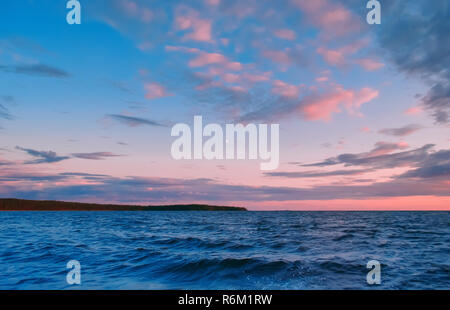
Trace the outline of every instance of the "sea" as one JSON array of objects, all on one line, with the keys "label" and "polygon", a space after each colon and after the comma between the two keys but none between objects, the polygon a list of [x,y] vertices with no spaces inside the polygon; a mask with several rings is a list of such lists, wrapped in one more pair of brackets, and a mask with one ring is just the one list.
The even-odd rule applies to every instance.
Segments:
[{"label": "sea", "polygon": [[[0,212],[0,289],[72,290],[77,289],[127,289],[149,290],[172,289],[276,290],[349,289],[450,289],[450,212],[246,212],[164,211],[160,212]],[[373,266],[367,266],[368,261],[378,261],[380,284],[368,284],[367,277]],[[78,261],[79,268],[73,265],[67,265],[69,261]],[[69,281],[78,278],[80,284]]]}]

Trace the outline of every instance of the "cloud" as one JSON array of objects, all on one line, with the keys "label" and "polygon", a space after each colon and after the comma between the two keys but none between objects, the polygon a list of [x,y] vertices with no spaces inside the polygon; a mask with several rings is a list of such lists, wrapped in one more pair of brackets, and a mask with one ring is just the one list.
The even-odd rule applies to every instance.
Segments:
[{"label": "cloud", "polygon": [[446,180],[450,180],[450,150],[442,150],[432,153],[424,160],[420,164],[419,168],[408,171],[400,176],[400,178],[426,178],[424,179],[433,178],[443,178]]},{"label": "cloud", "polygon": [[352,64],[358,65],[368,71],[375,71],[385,66],[384,64],[372,58],[366,57],[362,58],[350,59],[350,56],[358,52],[362,49],[367,46],[369,42],[366,38],[362,40],[357,40],[349,44],[336,49],[331,49],[323,47],[318,47],[316,51],[320,54],[329,65],[340,67],[346,67]]},{"label": "cloud", "polygon": [[376,154],[380,154],[380,144],[376,144],[374,149],[368,152],[352,154],[350,153],[343,154],[333,157],[328,158],[321,162],[310,164],[303,164],[304,167],[321,167],[332,166],[342,164],[345,166],[366,166],[379,169],[393,168],[409,166],[413,166],[427,159],[430,154],[430,150],[435,146],[432,144],[428,144],[416,149],[394,153],[388,153],[394,148],[388,149],[384,149],[380,156]]},{"label": "cloud", "polygon": [[180,52],[197,55],[196,57],[190,60],[188,64],[190,68],[197,68],[206,66],[211,65],[217,65],[218,67],[217,71],[221,72],[222,74],[224,70],[239,71],[243,69],[243,65],[241,63],[230,60],[222,54],[218,53],[211,53],[205,52],[196,48],[189,48],[181,46],[177,46],[167,45],[165,48],[166,51],[176,52]]},{"label": "cloud", "polygon": [[220,4],[220,0],[205,0],[205,3],[212,6],[216,6]]},{"label": "cloud", "polygon": [[0,70],[6,72],[10,73],[23,74],[33,76],[51,77],[58,78],[66,78],[70,76],[70,74],[63,70],[50,66],[43,64],[25,64],[27,65],[22,65],[8,66],[0,65]]},{"label": "cloud", "polygon": [[404,111],[403,113],[406,115],[418,115],[422,113],[423,112],[423,108],[420,106],[416,106],[409,108]]},{"label": "cloud", "polygon": [[13,117],[10,113],[9,111],[4,105],[0,104],[0,118],[7,119],[5,120],[9,120],[13,119]]},{"label": "cloud", "polygon": [[190,32],[186,33],[183,38],[186,40],[190,40],[204,42],[212,42],[212,33],[211,35],[212,28],[212,24],[211,20],[207,19],[203,19],[199,17],[199,13],[192,9],[179,10],[179,11],[175,19],[175,29],[183,31],[190,30]]},{"label": "cloud", "polygon": [[379,130],[379,133],[387,135],[403,137],[409,135],[410,135],[417,131],[424,128],[423,127],[423,126],[416,124],[412,124],[398,128],[388,128]]},{"label": "cloud", "polygon": [[361,59],[356,59],[354,62],[362,67],[368,71],[375,71],[385,66],[385,64],[370,58],[359,58]]},{"label": "cloud", "polygon": [[36,160],[24,162],[27,164],[31,164],[50,163],[54,163],[62,161],[71,158],[67,156],[58,156],[55,152],[51,151],[39,151],[31,149],[28,149],[17,146],[16,149],[23,151],[27,153],[31,156],[37,158]]},{"label": "cloud", "polygon": [[11,104],[11,103],[15,103],[16,101],[16,100],[13,96],[5,95],[3,96],[1,96],[0,99],[6,103]]},{"label": "cloud", "polygon": [[272,92],[283,97],[294,98],[298,98],[300,91],[301,86],[293,85],[287,83],[280,80],[274,80],[273,85]]},{"label": "cloud", "polygon": [[113,114],[109,114],[108,117],[126,125],[132,127],[136,127],[144,125],[160,127],[167,127],[167,125],[151,120],[143,118],[130,116]]},{"label": "cloud", "polygon": [[103,160],[112,157],[119,157],[123,155],[119,155],[109,152],[93,152],[91,153],[74,153],[70,155],[73,157],[82,159],[95,160]]},{"label": "cloud", "polygon": [[331,119],[332,114],[340,112],[343,107],[351,114],[357,114],[357,111],[361,105],[370,101],[378,97],[379,93],[378,91],[370,88],[364,88],[359,91],[347,90],[339,86],[330,92],[321,94],[315,94],[308,96],[302,100],[303,102],[299,109],[304,118],[308,120],[324,120],[326,121]]},{"label": "cloud", "polygon": [[367,156],[370,157],[383,155],[391,153],[397,150],[401,150],[409,148],[408,144],[404,142],[392,143],[394,142],[386,142],[380,141],[375,144],[375,148],[368,153]]},{"label": "cloud", "polygon": [[353,170],[340,170],[320,172],[320,171],[293,172],[266,172],[264,175],[274,177],[295,178],[316,178],[320,177],[339,176],[351,176],[363,174],[372,171],[372,169],[355,169]]},{"label": "cloud", "polygon": [[161,85],[157,83],[145,83],[144,87],[146,91],[145,97],[150,100],[162,98],[165,97],[170,96],[173,94],[168,93],[165,88]]},{"label": "cloud", "polygon": [[[365,185],[322,185],[305,188],[299,187],[265,186],[232,185],[222,183],[209,179],[188,179],[132,177],[120,178],[107,176],[59,175],[32,175],[21,174],[0,176],[0,181],[4,183],[0,188],[2,194],[19,198],[38,199],[53,199],[57,200],[151,204],[174,203],[214,202],[226,203],[235,201],[248,202],[317,200],[338,199],[365,199],[373,197],[438,196],[450,196],[450,188],[445,180],[429,178],[400,178],[389,181]],[[39,189],[35,189],[30,181],[35,181],[41,183]],[[12,180],[16,181],[14,186],[5,185]],[[66,185],[61,180],[66,181]]]},{"label": "cloud", "polygon": [[290,0],[294,5],[301,9],[309,23],[319,28],[325,36],[329,37],[344,36],[359,32],[362,28],[361,19],[356,16],[341,4],[335,1],[321,0],[312,1],[308,0]]},{"label": "cloud", "polygon": [[296,37],[296,35],[294,31],[289,29],[279,29],[274,32],[275,36],[276,36],[279,38],[287,40],[294,40]]},{"label": "cloud", "polygon": [[143,6],[140,6],[137,2],[129,0],[123,0],[119,1],[119,6],[125,14],[129,16],[129,17],[136,18],[142,22],[144,23],[148,23],[152,21],[154,17],[154,13],[148,8]]},{"label": "cloud", "polygon": [[245,122],[252,121],[269,120],[271,121],[294,115],[297,115],[306,120],[311,121],[330,121],[334,114],[341,113],[344,109],[351,115],[356,115],[360,116],[359,108],[364,104],[369,102],[378,96],[378,91],[367,87],[360,90],[348,90],[338,85],[324,92],[320,92],[316,90],[311,90],[299,99],[294,97],[297,93],[297,89],[291,85],[279,83],[271,90],[280,96],[268,100],[265,98],[260,100],[261,104],[255,109],[240,116],[239,121]]},{"label": "cloud", "polygon": [[[20,150],[25,152],[31,156],[37,158],[36,160],[26,161],[25,164],[33,164],[50,163],[54,163],[73,158],[85,159],[90,160],[103,160],[112,157],[118,157],[124,155],[119,155],[109,152],[102,152],[80,153],[73,153],[69,156],[58,156],[55,152],[51,151],[39,151],[31,149],[21,147],[17,146],[16,149]],[[10,164],[10,162],[7,163]]]},{"label": "cloud", "polygon": [[190,67],[201,67],[206,65],[223,63],[227,62],[227,61],[226,57],[221,54],[217,53],[209,53],[201,52],[198,57],[190,61],[189,64]]},{"label": "cloud", "polygon": [[430,112],[438,123],[450,123],[450,69],[450,38],[448,34],[450,30],[450,20],[448,16],[448,0],[442,0],[429,1],[419,0],[406,5],[400,1],[393,1],[384,5],[383,9],[384,19],[377,32],[381,47],[386,51],[390,59],[402,73],[421,79],[429,86],[429,90],[421,100],[424,108]]},{"label": "cloud", "polygon": [[10,161],[0,159],[0,166],[9,166],[15,163]]},{"label": "cloud", "polygon": [[287,69],[289,65],[294,65],[294,64],[299,66],[303,69],[310,66],[310,57],[305,48],[300,46],[296,46],[295,48],[284,48],[283,50],[269,49],[263,49],[260,54],[265,58],[269,59],[273,62],[277,64],[282,66],[283,71]]}]

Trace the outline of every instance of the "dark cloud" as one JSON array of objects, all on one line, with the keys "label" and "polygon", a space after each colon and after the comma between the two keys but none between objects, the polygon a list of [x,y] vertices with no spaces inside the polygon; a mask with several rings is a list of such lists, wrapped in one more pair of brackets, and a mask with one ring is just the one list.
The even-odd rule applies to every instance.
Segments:
[{"label": "dark cloud", "polygon": [[423,161],[430,155],[430,151],[434,145],[429,144],[420,148],[396,153],[372,156],[373,150],[365,153],[349,154],[342,154],[335,157],[328,158],[321,162],[302,165],[306,167],[323,167],[341,164],[348,166],[366,166],[379,169],[401,167],[406,166],[410,166]]},{"label": "dark cloud", "polygon": [[111,114],[107,116],[130,127],[136,127],[144,125],[160,127],[166,127],[168,126],[159,122],[143,118],[129,116],[113,114]]},{"label": "dark cloud", "polygon": [[[446,150],[432,151],[433,145],[429,144],[417,149],[396,153],[373,156],[367,156],[372,152],[356,154],[342,154],[336,157],[330,158],[318,163],[302,165],[303,166],[325,167],[340,164],[347,166],[367,166],[376,169],[380,169],[402,167],[411,167],[410,170],[393,178],[398,180],[403,179],[441,179],[444,181],[450,180],[450,150]],[[342,172],[347,172],[347,170],[339,170],[330,172],[317,172],[318,176],[336,173],[337,176]],[[286,177],[295,177],[296,174],[300,177],[303,175],[315,175],[313,173],[294,173],[285,174]],[[352,171],[358,172],[357,169]]]},{"label": "dark cloud", "polygon": [[11,66],[0,65],[0,70],[5,72],[12,73],[29,75],[34,76],[50,77],[59,78],[66,78],[70,76],[68,72],[48,65],[42,64],[25,64],[21,65],[17,65]]},{"label": "dark cloud", "polygon": [[71,154],[72,156],[73,157],[82,159],[95,160],[103,160],[110,157],[118,157],[123,155],[119,155],[109,152],[93,152],[91,153],[75,153]]},{"label": "dark cloud", "polygon": [[30,155],[37,158],[36,160],[24,162],[27,164],[52,163],[59,162],[67,159],[74,158],[90,160],[104,160],[108,158],[115,157],[124,156],[122,155],[115,154],[111,152],[101,152],[79,153],[73,153],[68,156],[58,156],[55,152],[51,151],[39,151],[31,149],[24,148],[17,146],[16,149],[24,151]]},{"label": "dark cloud", "polygon": [[12,164],[12,162],[0,159],[0,166],[8,166]]},{"label": "dark cloud", "polygon": [[0,182],[3,181],[10,181],[31,182],[59,182],[68,179],[66,176],[62,175],[52,175],[42,174],[26,173],[22,173],[18,172],[20,173],[11,173],[3,175],[0,176]]},{"label": "dark cloud", "polygon": [[71,158],[67,156],[58,156],[55,152],[51,151],[39,151],[31,149],[28,149],[17,146],[16,149],[21,150],[27,153],[33,157],[37,158],[36,160],[24,162],[27,164],[53,163],[58,162]]},{"label": "dark cloud", "polygon": [[[366,185],[339,185],[315,186],[306,188],[267,186],[254,186],[222,184],[210,179],[182,179],[129,177],[125,178],[105,177],[98,177],[92,180],[92,184],[72,185],[64,185],[53,183],[69,176],[55,175],[57,176],[15,175],[17,176],[2,177],[0,181],[18,180],[31,181],[36,180],[49,182],[40,190],[34,190],[32,186],[17,186],[8,188],[8,195],[19,198],[38,199],[48,199],[84,201],[104,201],[122,203],[188,203],[202,201],[218,202],[223,203],[237,201],[280,201],[303,200],[350,199],[366,199],[372,197],[395,197],[424,195],[445,196],[450,196],[450,188],[445,180],[424,179],[415,179],[405,178]],[[88,182],[89,175],[85,178]],[[82,177],[80,174],[75,177]]]},{"label": "dark cloud", "polygon": [[450,150],[440,150],[440,151],[430,154],[425,160],[420,163],[420,167],[409,171],[400,176],[400,178],[446,178],[448,181],[450,178]]},{"label": "dark cloud", "polygon": [[409,135],[423,128],[423,126],[416,124],[411,124],[409,125],[397,128],[392,128],[382,129],[378,132],[386,135],[397,136],[403,137]]},{"label": "dark cloud", "polygon": [[268,172],[264,174],[267,176],[275,177],[294,178],[314,178],[318,177],[339,176],[350,176],[357,175],[365,173],[372,171],[372,169],[356,169],[352,170],[340,170],[320,172],[320,171],[295,172]]},{"label": "dark cloud", "polygon": [[450,123],[450,35],[450,23],[449,4],[448,0],[435,0],[431,1],[425,0],[407,1],[395,0],[393,1],[383,2],[383,14],[382,23],[377,28],[381,46],[387,53],[399,70],[411,76],[418,77],[429,85],[429,89],[422,99],[422,103],[431,113],[438,123]]}]

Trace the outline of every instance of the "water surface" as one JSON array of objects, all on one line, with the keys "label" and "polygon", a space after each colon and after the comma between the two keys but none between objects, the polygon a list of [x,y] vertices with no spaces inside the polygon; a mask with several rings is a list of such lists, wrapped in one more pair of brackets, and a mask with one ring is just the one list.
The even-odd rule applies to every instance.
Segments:
[{"label": "water surface", "polygon": [[[450,289],[450,212],[193,212],[0,212],[0,289],[240,289],[374,289],[366,284],[367,262],[374,259],[380,261],[382,284],[374,288],[385,289]],[[77,259],[81,264],[82,283],[79,287],[66,284],[66,262]]]}]

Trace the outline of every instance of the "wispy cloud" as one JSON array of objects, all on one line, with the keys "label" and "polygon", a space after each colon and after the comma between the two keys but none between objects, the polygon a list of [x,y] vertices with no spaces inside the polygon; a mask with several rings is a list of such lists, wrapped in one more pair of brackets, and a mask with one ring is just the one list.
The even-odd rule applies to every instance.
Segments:
[{"label": "wispy cloud", "polygon": [[10,113],[9,111],[4,105],[0,104],[0,118],[7,119],[7,120],[11,120],[13,117]]},{"label": "wispy cloud", "polygon": [[57,78],[66,78],[70,76],[69,73],[61,69],[47,65],[43,64],[24,64],[22,65],[18,65],[10,66],[0,65],[0,70],[5,72],[12,73],[28,75],[33,76],[52,77]]},{"label": "wispy cloud", "polygon": [[165,97],[170,96],[172,95],[165,89],[165,87],[157,83],[146,83],[144,86],[146,92],[145,97],[150,100],[157,99]]},{"label": "wispy cloud", "polygon": [[374,170],[370,169],[354,169],[352,170],[346,170],[324,171],[325,172],[317,171],[294,172],[266,172],[264,175],[274,177],[295,178],[316,178],[320,177],[341,176],[351,176],[363,174]]},{"label": "wispy cloud", "polygon": [[387,135],[403,137],[409,135],[410,135],[421,129],[423,129],[423,126],[416,124],[411,124],[402,127],[396,128],[388,128],[379,130],[379,133]]},{"label": "wispy cloud", "polygon": [[145,125],[150,126],[162,127],[166,127],[168,126],[164,124],[157,121],[155,121],[148,119],[130,116],[114,114],[109,114],[108,117],[126,125],[132,127],[136,127]]},{"label": "wispy cloud", "polygon": [[33,164],[50,163],[54,163],[62,161],[71,158],[68,156],[58,156],[55,152],[51,151],[39,151],[31,149],[24,148],[17,146],[16,149],[23,151],[27,153],[31,156],[37,158],[36,160],[24,162],[27,164]]},{"label": "wispy cloud", "polygon": [[304,167],[323,167],[341,164],[348,166],[367,166],[379,169],[413,166],[418,163],[423,161],[430,155],[430,150],[435,146],[430,143],[419,148],[407,151],[373,156],[375,152],[381,148],[378,144],[372,151],[354,154],[348,153],[339,155],[335,157],[331,157],[321,162],[310,164],[303,164]]},{"label": "wispy cloud", "polygon": [[92,160],[103,160],[107,158],[114,157],[119,157],[124,155],[119,155],[109,152],[93,152],[91,153],[72,153],[71,156],[76,158]]}]

